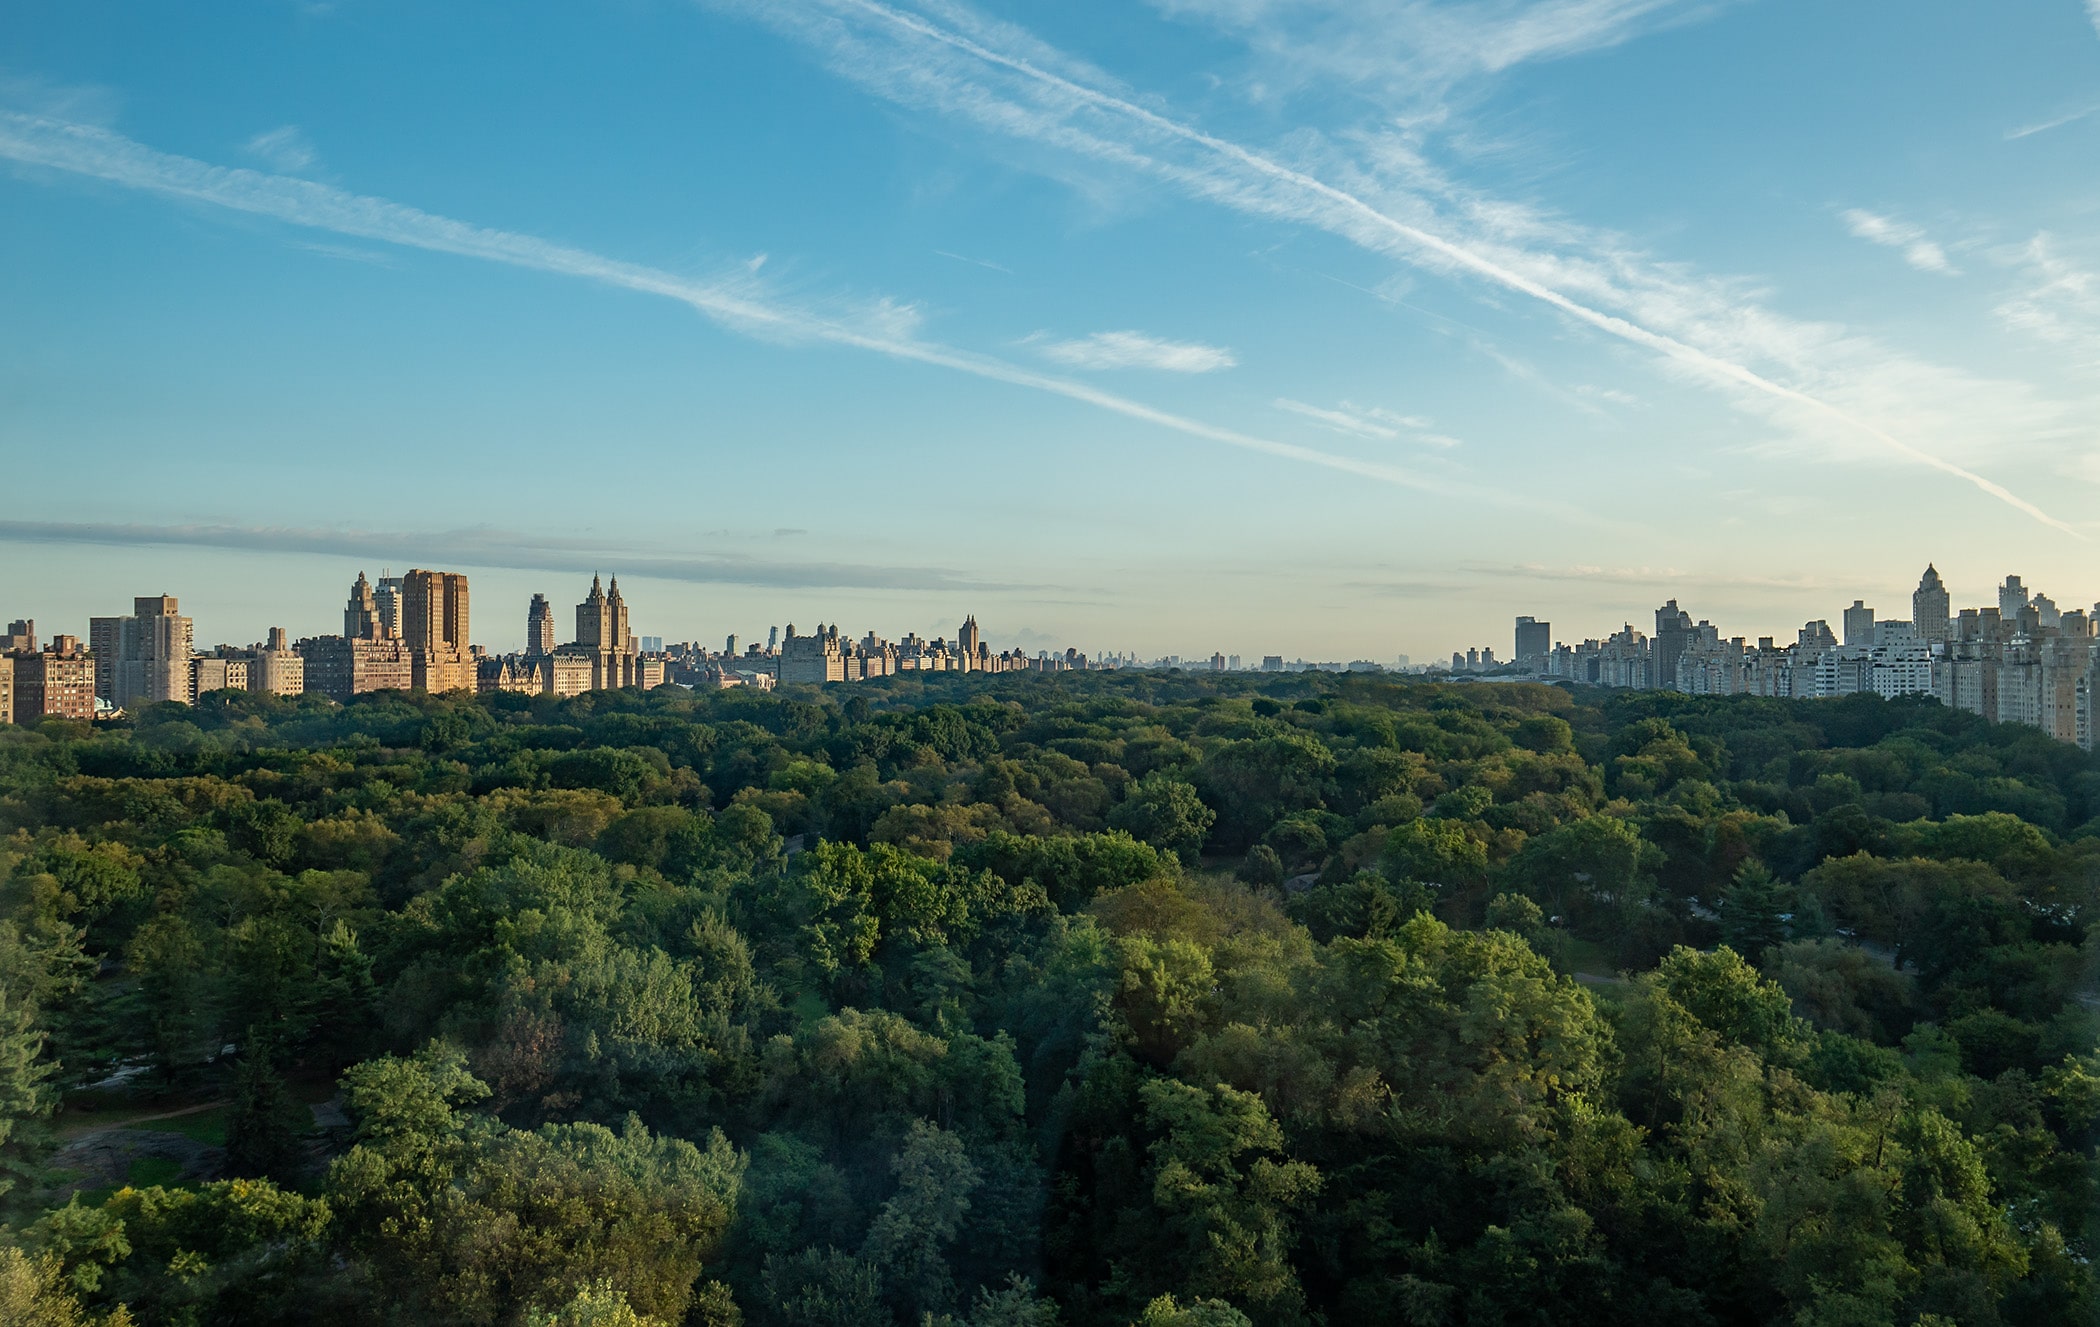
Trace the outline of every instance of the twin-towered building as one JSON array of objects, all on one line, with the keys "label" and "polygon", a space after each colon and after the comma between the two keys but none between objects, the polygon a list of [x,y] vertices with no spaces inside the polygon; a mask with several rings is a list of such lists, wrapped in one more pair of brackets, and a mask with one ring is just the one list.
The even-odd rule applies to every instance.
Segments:
[{"label": "twin-towered building", "polygon": [[339,701],[381,690],[506,692],[571,696],[592,690],[660,687],[675,660],[683,685],[855,682],[909,672],[1058,671],[1095,666],[1077,651],[1031,658],[1019,649],[995,653],[986,645],[974,615],[965,619],[953,640],[909,634],[894,643],[871,632],[855,642],[834,626],[799,634],[794,627],[739,656],[734,635],[719,657],[691,645],[647,650],[633,631],[617,578],[592,580],[588,595],[575,607],[573,640],[556,644],[555,612],[545,594],[534,595],[527,609],[525,650],[493,657],[471,643],[470,593],[466,575],[417,568],[397,577],[383,573],[375,583],[360,570],[343,605],[341,634],[309,637],[288,645],[284,629],[272,627],[266,644],[195,651],[192,624],[171,595],[138,598],[131,617],[92,618],[89,647],[66,635],[39,650],[33,622],[15,622],[0,639],[0,722],[45,713],[86,719],[161,701],[190,703],[203,694],[230,689],[290,695],[312,693]]},{"label": "twin-towered building", "polygon": [[607,587],[595,574],[589,594],[575,609],[575,640],[556,646],[552,607],[544,595],[534,595],[527,612],[526,648],[522,655],[482,658],[478,664],[478,690],[569,696],[592,690],[628,688],[652,689],[666,680],[663,659],[645,654],[630,629],[628,612],[615,575]]},{"label": "twin-towered building", "polygon": [[575,608],[575,639],[557,646],[553,610],[545,595],[534,594],[527,612],[525,651],[517,655],[491,656],[470,643],[470,591],[464,574],[419,570],[372,584],[361,571],[345,605],[343,635],[303,639],[297,648],[308,669],[307,689],[341,700],[373,690],[502,691],[569,696],[592,690],[657,686],[664,680],[662,660],[646,658],[630,630],[628,612],[615,576],[608,587],[595,575],[587,598]]}]

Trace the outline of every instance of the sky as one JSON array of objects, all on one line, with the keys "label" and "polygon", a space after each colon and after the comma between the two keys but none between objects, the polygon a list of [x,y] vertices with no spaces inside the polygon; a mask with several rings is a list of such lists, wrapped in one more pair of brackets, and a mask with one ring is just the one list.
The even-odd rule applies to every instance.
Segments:
[{"label": "sky", "polygon": [[0,615],[72,633],[143,594],[177,594],[203,643],[332,632],[355,574],[431,566],[470,574],[477,642],[519,648],[530,595],[576,603],[596,571],[619,575],[637,633],[710,642],[790,623],[946,635],[973,613],[993,646],[1422,662],[1474,644],[1508,652],[1512,616],[1534,614],[1570,643],[1640,624],[1668,597],[1732,635],[1781,637],[1860,598],[1896,618],[1929,560],[1962,605],[1987,604],[2008,572],[2071,608],[2100,598],[2100,0],[1389,0],[511,0],[500,4],[269,0],[206,7],[71,0],[13,6],[0,46]]}]

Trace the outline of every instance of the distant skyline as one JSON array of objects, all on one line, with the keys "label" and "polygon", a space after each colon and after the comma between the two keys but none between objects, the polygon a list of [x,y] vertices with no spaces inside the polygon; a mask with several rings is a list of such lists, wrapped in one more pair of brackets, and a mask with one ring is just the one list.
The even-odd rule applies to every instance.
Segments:
[{"label": "distant skyline", "polygon": [[10,479],[0,521],[0,613],[70,632],[146,593],[179,595],[203,643],[328,631],[355,571],[443,566],[474,578],[476,639],[514,649],[532,592],[573,603],[593,569],[621,575],[639,633],[703,640],[789,622],[933,632],[977,613],[989,640],[1035,648],[1423,660],[1506,639],[1518,613],[1549,619],[1559,640],[1604,634],[1671,597],[1732,635],[1784,635],[1861,597],[1898,617],[1928,560],[1961,604],[1986,604],[2008,572],[2073,608],[2100,597],[2100,420],[2091,407],[2100,366],[2100,2],[1811,4],[1806,0],[1180,0],[1048,6],[945,0],[651,0],[426,7],[390,0],[285,1],[188,13],[125,2],[33,7],[0,28],[0,445]]},{"label": "distant skyline", "polygon": [[[733,632],[742,646],[766,641],[768,630],[836,624],[842,636],[924,634],[952,639],[976,600],[996,596],[959,591],[952,604],[928,603],[922,592],[877,588],[846,595],[781,595],[761,588],[722,587],[716,622],[673,621],[673,611],[656,607],[657,591],[675,599],[691,585],[613,566],[586,573],[546,573],[459,563],[424,568],[465,572],[473,583],[472,642],[498,654],[523,651],[531,596],[544,594],[554,609],[558,632],[566,632],[572,604],[587,597],[592,576],[622,577],[636,634],[716,648]],[[376,582],[385,571],[398,576],[411,568],[402,562],[354,563],[297,553],[277,560],[350,568],[333,591],[292,605],[286,617],[244,628],[251,597],[239,581],[254,564],[247,556],[215,548],[185,550],[185,561],[203,573],[187,594],[167,586],[141,586],[120,596],[62,573],[58,584],[15,596],[24,602],[88,597],[95,606],[78,620],[0,608],[0,619],[35,619],[39,635],[86,635],[86,616],[121,615],[138,595],[173,594],[196,624],[197,647],[252,644],[280,625],[295,639],[339,633],[344,600],[359,573]],[[1807,622],[1822,619],[1836,631],[1853,599],[1863,600],[1879,620],[1909,620],[1917,577],[1901,590],[1858,589],[1825,603],[1803,587],[1775,584],[1757,588],[1805,605],[1796,617],[1736,621],[1674,591],[1662,580],[1644,595],[1641,584],[1600,568],[1584,585],[1613,584],[1619,595],[1606,618],[1576,616],[1547,597],[1525,614],[1548,624],[1555,644],[1601,639],[1628,625],[1646,635],[1665,600],[1672,599],[1696,621],[1711,621],[1723,639],[1771,636],[1787,644]],[[1420,649],[1320,650],[1257,628],[1245,640],[1187,641],[1154,648],[1103,635],[1061,637],[1021,623],[980,622],[986,641],[998,647],[1057,653],[1071,646],[1092,657],[1129,652],[1147,660],[1170,656],[1202,661],[1215,653],[1238,656],[1251,669],[1267,654],[1315,662],[1375,661],[1388,665],[1400,654],[1417,666],[1447,663],[1452,653],[1485,646],[1510,661],[1515,614],[1473,638],[1454,635]],[[2007,575],[2021,575],[2026,593],[2047,595],[2060,610],[2100,613],[2100,602],[2036,583],[2015,568],[1975,585],[1941,572],[1950,594],[1950,611],[1998,607],[1998,588]],[[134,564],[142,571],[170,563],[141,557]],[[824,602],[830,611],[807,611]]]}]

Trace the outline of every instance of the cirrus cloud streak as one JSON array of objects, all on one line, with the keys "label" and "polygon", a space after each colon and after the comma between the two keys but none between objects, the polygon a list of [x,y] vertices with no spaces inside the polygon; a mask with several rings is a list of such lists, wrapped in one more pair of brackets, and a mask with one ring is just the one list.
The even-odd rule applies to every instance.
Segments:
[{"label": "cirrus cloud streak", "polygon": [[378,197],[359,195],[308,180],[229,167],[162,152],[98,126],[0,109],[0,158],[346,236],[562,275],[679,301],[733,332],[776,342],[835,344],[1062,397],[1194,438],[1408,488],[1469,497],[1504,506],[1539,507],[1543,504],[1422,475],[1388,464],[1343,456],[1206,423],[1071,379],[1040,373],[1002,360],[917,337],[917,310],[885,300],[867,308],[834,312],[788,304],[767,297],[751,272],[730,280],[702,281],[522,233],[474,225]]},{"label": "cirrus cloud streak", "polygon": [[[1368,251],[1534,301],[1592,330],[1650,353],[1667,368],[1704,383],[1801,437],[1804,450],[1826,455],[1869,444],[1885,456],[1959,481],[2044,525],[2081,540],[2080,531],[1979,472],[1897,432],[1929,428],[1942,445],[2002,432],[2012,420],[2036,437],[2063,428],[2065,412],[2019,384],[1991,382],[1882,351],[1855,333],[1783,317],[1750,301],[1739,283],[1699,279],[1610,240],[1445,182],[1408,143],[1375,132],[1359,136],[1372,161],[1344,158],[1315,133],[1304,153],[1327,152],[1342,183],[1176,118],[1013,24],[987,18],[957,0],[927,0],[923,11],[879,0],[714,0],[809,45],[835,73],[895,102],[958,117],[989,131],[1174,184],[1190,196],[1250,215],[1324,231]],[[1990,431],[1961,428],[1974,418]]]},{"label": "cirrus cloud streak", "polygon": [[1050,340],[1030,339],[1044,357],[1069,367],[1093,370],[1143,369],[1189,374],[1201,374],[1232,368],[1239,362],[1230,350],[1200,343],[1165,340],[1133,330],[1099,332],[1071,340]]}]

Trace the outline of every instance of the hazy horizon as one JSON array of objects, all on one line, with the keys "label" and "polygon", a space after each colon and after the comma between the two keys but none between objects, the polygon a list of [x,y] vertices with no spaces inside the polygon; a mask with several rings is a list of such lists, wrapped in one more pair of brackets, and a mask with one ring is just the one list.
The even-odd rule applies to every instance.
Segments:
[{"label": "hazy horizon", "polygon": [[929,634],[975,613],[995,646],[1430,661],[1473,644],[1508,649],[1511,618],[1532,613],[1569,642],[1651,622],[1667,597],[1731,635],[1781,637],[1860,598],[1896,618],[1929,560],[1961,605],[1988,604],[2009,572],[2070,608],[2089,606],[2100,462],[2088,403],[2100,352],[2100,240],[2087,164],[2100,130],[2100,16],[2073,0],[1990,13],[1975,5],[1555,0],[1401,4],[1375,14],[1334,0],[1159,0],[1137,7],[819,0],[421,9],[348,0],[189,15],[124,4],[25,12],[0,37],[0,411],[13,497],[0,517],[0,614],[70,633],[148,593],[177,594],[205,643],[332,631],[353,575],[416,565],[468,572],[477,641],[514,648],[532,592],[569,611],[595,569],[623,577],[638,633],[711,642],[789,622]]}]

